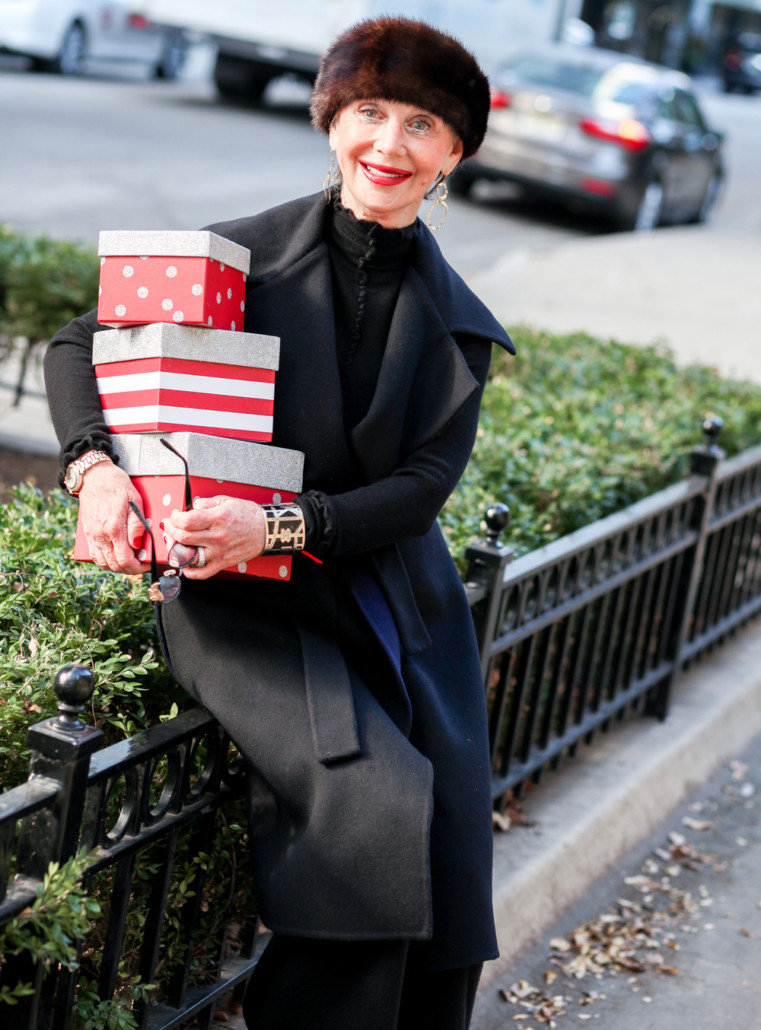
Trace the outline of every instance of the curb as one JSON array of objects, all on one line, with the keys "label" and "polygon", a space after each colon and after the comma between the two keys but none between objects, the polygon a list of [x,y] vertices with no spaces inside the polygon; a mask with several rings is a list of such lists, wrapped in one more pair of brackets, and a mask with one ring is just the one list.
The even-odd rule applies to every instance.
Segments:
[{"label": "curb", "polygon": [[675,691],[668,717],[663,723],[639,717],[596,737],[593,745],[577,753],[558,774],[550,774],[525,805],[532,827],[519,827],[495,839],[494,903],[501,957],[485,966],[480,987],[488,986],[525,949],[625,853],[645,839],[694,787],[705,781],[725,761],[740,751],[761,729],[761,635],[753,625],[737,634],[729,644],[683,675]]}]

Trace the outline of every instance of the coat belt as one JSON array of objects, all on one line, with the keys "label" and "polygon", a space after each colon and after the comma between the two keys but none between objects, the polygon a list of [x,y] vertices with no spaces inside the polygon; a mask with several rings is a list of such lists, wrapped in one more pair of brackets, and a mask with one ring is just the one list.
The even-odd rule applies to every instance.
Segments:
[{"label": "coat belt", "polygon": [[299,624],[298,631],[302,652],[307,701],[313,744],[317,759],[324,764],[353,757],[360,753],[360,745],[353,693],[346,663],[337,645],[332,640]]}]

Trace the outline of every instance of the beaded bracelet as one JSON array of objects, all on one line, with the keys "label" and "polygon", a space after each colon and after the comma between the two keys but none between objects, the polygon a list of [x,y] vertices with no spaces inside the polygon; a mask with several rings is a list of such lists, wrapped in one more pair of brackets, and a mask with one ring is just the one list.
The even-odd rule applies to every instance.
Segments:
[{"label": "beaded bracelet", "polygon": [[305,540],[305,522],[302,510],[298,505],[272,504],[261,505],[265,520],[265,545],[263,554],[283,553],[300,551],[304,548]]}]

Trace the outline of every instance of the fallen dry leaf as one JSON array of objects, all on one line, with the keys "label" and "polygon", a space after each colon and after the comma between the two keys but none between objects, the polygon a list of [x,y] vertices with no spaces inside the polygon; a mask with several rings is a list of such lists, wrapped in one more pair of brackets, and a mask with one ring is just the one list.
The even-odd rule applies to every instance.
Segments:
[{"label": "fallen dry leaf", "polygon": [[698,820],[691,817],[684,817],[681,822],[689,828],[698,831],[704,831],[712,828],[713,824],[710,820]]},{"label": "fallen dry leaf", "polygon": [[502,813],[492,810],[492,821],[493,829],[497,830],[500,832],[507,832],[511,826],[510,818]]}]

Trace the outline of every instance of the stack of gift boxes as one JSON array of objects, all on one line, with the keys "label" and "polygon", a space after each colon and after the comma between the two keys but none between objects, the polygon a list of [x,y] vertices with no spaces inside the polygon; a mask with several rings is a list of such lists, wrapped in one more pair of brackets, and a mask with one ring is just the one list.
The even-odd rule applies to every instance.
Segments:
[{"label": "stack of gift boxes", "polygon": [[[159,527],[171,511],[183,509],[185,478],[183,461],[160,443],[163,436],[187,460],[193,497],[230,496],[271,504],[288,503],[302,490],[303,453],[271,446],[276,372],[279,364],[279,339],[242,332],[249,250],[210,232],[101,232],[98,251],[101,259],[98,322],[114,327],[94,334],[93,361],[105,421],[113,435],[114,451],[142,497],[144,513],[152,528],[158,563],[167,563],[167,545]],[[281,579],[290,578],[290,555],[265,555],[227,570],[228,574]],[[90,555],[82,532],[78,529],[74,558],[87,561]],[[139,556],[146,561],[150,556],[146,549]]]}]

